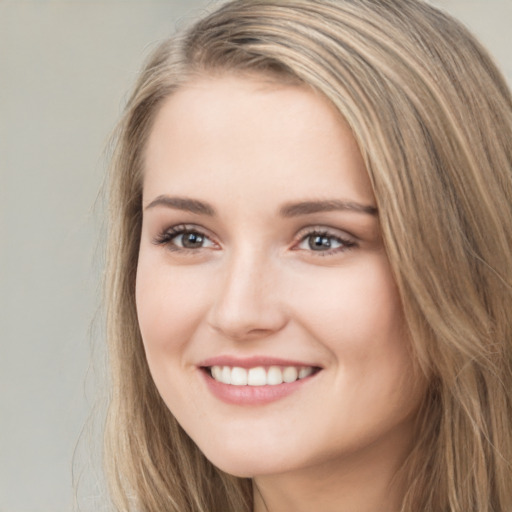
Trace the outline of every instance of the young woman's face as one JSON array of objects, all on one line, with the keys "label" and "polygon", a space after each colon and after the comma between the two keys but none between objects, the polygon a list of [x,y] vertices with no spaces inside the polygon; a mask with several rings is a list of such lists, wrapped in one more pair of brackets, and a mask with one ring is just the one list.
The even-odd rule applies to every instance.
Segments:
[{"label": "young woman's face", "polygon": [[305,88],[281,85],[256,78],[226,76],[196,80],[167,99],[158,114],[147,145],[143,197],[143,221],[136,289],[138,316],[149,367],[159,392],[177,420],[210,460],[226,472],[242,476],[271,475],[335,465],[363,454],[373,453],[392,458],[408,446],[412,431],[412,419],[422,397],[422,386],[413,371],[400,301],[380,234],[376,205],[363,160],[350,130],[326,99]]}]

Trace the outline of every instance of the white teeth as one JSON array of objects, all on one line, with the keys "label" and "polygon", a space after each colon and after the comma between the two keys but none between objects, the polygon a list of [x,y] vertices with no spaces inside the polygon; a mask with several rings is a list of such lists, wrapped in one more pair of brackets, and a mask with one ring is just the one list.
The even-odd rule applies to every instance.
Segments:
[{"label": "white teeth", "polygon": [[272,366],[268,369],[267,374],[267,384],[270,385],[275,385],[282,384],[283,382],[283,376],[281,368],[280,368],[276,366]]},{"label": "white teeth", "polygon": [[298,372],[297,368],[293,367],[286,367],[283,372],[283,378],[284,382],[288,383],[293,382],[298,379],[297,378],[298,376]]},{"label": "white teeth", "polygon": [[284,383],[290,383],[307,377],[313,373],[314,367],[299,367],[289,366],[285,367],[271,366],[267,368],[261,367],[256,367],[248,369],[239,367],[219,366],[213,366],[210,368],[213,379],[224,384],[229,384],[237,386],[243,386],[247,385],[252,386],[277,385]]},{"label": "white teeth", "polygon": [[248,381],[248,377],[247,370],[243,368],[238,367],[234,367],[231,371],[231,384],[239,386],[247,385]]},{"label": "white teeth", "polygon": [[222,367],[218,366],[212,366],[211,369],[212,376],[214,379],[218,381],[222,381]]},{"label": "white teeth", "polygon": [[306,377],[312,374],[313,370],[313,368],[311,367],[302,367],[299,371],[298,378],[301,379]]},{"label": "white teeth", "polygon": [[266,384],[266,370],[262,367],[257,367],[255,368],[251,368],[248,373],[248,384],[252,386],[262,386]]},{"label": "white teeth", "polygon": [[231,384],[231,368],[229,367],[223,367],[222,369],[221,378],[221,382],[225,383],[226,384]]}]

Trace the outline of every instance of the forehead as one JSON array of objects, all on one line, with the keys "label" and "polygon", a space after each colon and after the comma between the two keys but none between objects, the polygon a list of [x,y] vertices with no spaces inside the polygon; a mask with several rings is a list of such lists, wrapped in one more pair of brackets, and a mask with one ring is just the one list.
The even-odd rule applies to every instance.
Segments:
[{"label": "forehead", "polygon": [[179,193],[188,194],[221,186],[235,196],[248,188],[251,192],[270,190],[300,194],[309,193],[320,197],[333,195],[333,187],[343,194],[353,195],[372,203],[373,195],[364,164],[356,142],[348,126],[331,103],[320,94],[304,86],[281,84],[259,77],[228,76],[200,78],[183,87],[165,101],[158,112],[146,147],[144,189],[145,198],[163,193]]}]

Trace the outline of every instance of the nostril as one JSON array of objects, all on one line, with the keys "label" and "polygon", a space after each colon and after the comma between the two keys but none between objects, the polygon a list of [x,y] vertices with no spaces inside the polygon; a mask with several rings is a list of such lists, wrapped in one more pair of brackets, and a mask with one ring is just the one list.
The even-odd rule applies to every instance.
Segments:
[{"label": "nostril", "polygon": [[211,324],[211,326],[215,332],[229,339],[237,342],[250,341],[265,338],[272,335],[281,328],[251,328],[251,325],[230,324],[224,323],[226,324]]}]

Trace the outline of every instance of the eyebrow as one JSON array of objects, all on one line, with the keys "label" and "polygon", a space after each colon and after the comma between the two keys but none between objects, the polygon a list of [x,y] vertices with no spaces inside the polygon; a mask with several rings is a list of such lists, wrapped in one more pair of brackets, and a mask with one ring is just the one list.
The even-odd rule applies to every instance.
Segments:
[{"label": "eyebrow", "polygon": [[199,200],[180,197],[173,197],[165,195],[160,195],[145,207],[146,210],[159,206],[164,206],[170,208],[189,212],[202,215],[215,216],[216,214],[215,209],[209,204]]},{"label": "eyebrow", "polygon": [[[378,211],[376,207],[369,205],[365,205],[351,201],[344,201],[336,200],[303,201],[287,203],[280,208],[279,214],[284,217],[292,217],[322,212],[339,211],[350,211],[376,216]],[[162,206],[201,215],[215,216],[216,212],[214,207],[208,203],[200,200],[174,196],[160,195],[145,207],[145,211],[158,206]]]},{"label": "eyebrow", "polygon": [[288,203],[282,206],[280,210],[280,215],[284,217],[293,217],[321,212],[340,211],[351,211],[376,216],[378,212],[377,207],[370,205],[365,205],[351,201],[344,201],[334,199],[336,200],[305,201],[294,203]]}]

